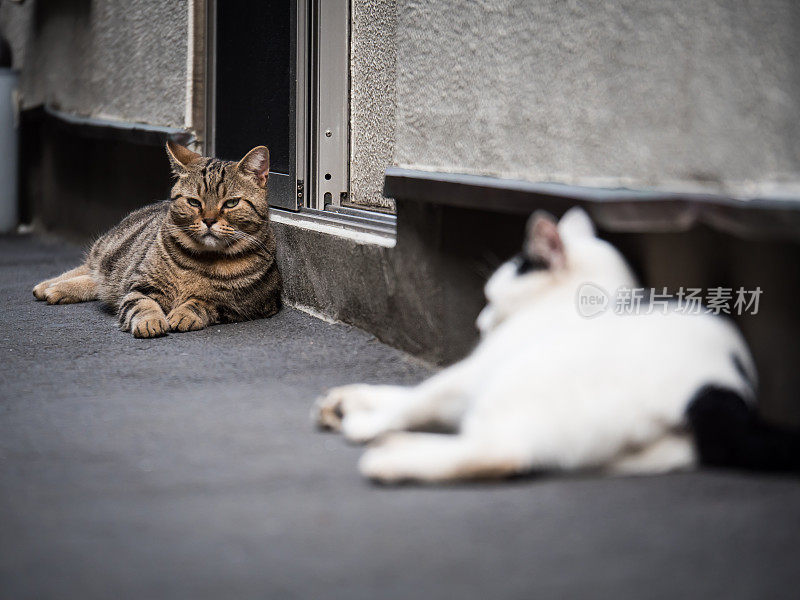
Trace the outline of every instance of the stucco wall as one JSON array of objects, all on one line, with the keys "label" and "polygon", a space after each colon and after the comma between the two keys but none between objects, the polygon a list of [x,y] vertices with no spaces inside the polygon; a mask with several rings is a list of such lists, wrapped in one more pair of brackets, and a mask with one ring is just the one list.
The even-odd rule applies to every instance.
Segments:
[{"label": "stucco wall", "polygon": [[25,107],[46,103],[73,114],[170,126],[184,126],[186,94],[188,9],[187,0],[105,0],[60,0],[56,2],[29,0],[21,5],[4,1],[0,7],[0,29],[11,42],[15,55],[15,66],[21,70],[21,89]]},{"label": "stucco wall", "polygon": [[[380,194],[386,164],[583,184],[712,188],[737,191],[752,182],[797,181],[800,170],[800,4],[791,0],[690,0],[579,2],[564,0],[500,0],[465,2],[458,0],[353,0],[351,52],[351,200],[358,204],[392,207]],[[184,125],[186,86],[187,0],[107,0],[28,1],[22,4],[3,2],[0,6],[0,27],[11,42],[21,69],[24,106],[47,102],[77,114],[176,126]]]},{"label": "stucco wall", "polygon": [[396,1],[351,0],[351,163],[350,168],[351,190],[351,202],[361,205],[393,209],[393,202],[382,196],[383,174],[386,167],[392,163],[394,153],[396,54],[395,45]]},{"label": "stucco wall", "polygon": [[799,179],[800,169],[800,4],[793,0],[615,0],[611,1],[525,0],[397,0],[396,164],[400,166],[583,184],[713,188],[736,192],[752,183]]}]

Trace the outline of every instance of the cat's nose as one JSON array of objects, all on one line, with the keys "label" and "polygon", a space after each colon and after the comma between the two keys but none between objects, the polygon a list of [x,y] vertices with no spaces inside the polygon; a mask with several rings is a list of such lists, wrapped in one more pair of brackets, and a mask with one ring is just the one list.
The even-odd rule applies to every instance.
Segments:
[{"label": "cat's nose", "polygon": [[214,218],[205,218],[201,220],[205,223],[206,226],[210,228],[216,221],[216,219]]}]

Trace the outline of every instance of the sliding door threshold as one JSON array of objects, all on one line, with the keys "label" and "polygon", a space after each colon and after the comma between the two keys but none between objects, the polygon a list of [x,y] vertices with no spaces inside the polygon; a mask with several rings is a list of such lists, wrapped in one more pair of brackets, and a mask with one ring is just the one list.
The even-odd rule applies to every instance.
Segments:
[{"label": "sliding door threshold", "polygon": [[332,210],[319,211],[305,208],[297,212],[271,207],[270,212],[270,217],[273,222],[307,229],[351,239],[359,243],[372,244],[388,247],[394,247],[396,239],[396,217],[392,215],[357,209],[338,207]]}]

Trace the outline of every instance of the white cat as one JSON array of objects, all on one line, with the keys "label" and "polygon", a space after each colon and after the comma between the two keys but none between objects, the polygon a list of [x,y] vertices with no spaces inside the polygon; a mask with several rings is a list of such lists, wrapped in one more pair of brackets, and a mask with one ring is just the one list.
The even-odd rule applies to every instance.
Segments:
[{"label": "white cat", "polygon": [[[372,442],[358,465],[364,476],[382,482],[416,481],[431,482],[476,478],[497,478],[538,470],[602,469],[612,473],[656,473],[693,467],[697,460],[695,446],[687,428],[687,405],[705,385],[728,391],[736,398],[753,401],[756,376],[750,352],[738,331],[728,320],[709,315],[686,315],[673,310],[624,317],[608,312],[589,319],[580,315],[576,303],[579,286],[589,282],[607,291],[638,287],[634,275],[617,249],[597,237],[587,213],[573,208],[557,224],[551,217],[538,213],[531,218],[522,255],[500,266],[485,286],[488,303],[477,320],[483,338],[470,356],[414,387],[351,385],[333,389],[315,404],[315,417],[319,426],[340,431],[352,442]],[[455,433],[419,432],[446,429]]]}]

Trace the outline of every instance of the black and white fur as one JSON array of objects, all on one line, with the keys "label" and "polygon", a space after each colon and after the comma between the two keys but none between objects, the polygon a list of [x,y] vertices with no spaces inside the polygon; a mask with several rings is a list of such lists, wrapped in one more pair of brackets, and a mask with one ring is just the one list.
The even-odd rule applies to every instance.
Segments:
[{"label": "black and white fur", "polygon": [[[600,469],[615,474],[657,473],[694,467],[700,457],[717,454],[718,463],[730,462],[730,439],[722,440],[728,450],[717,450],[713,437],[739,437],[729,428],[721,435],[712,422],[719,413],[735,423],[752,414],[756,374],[751,355],[739,331],[728,320],[710,315],[686,315],[675,312],[620,316],[609,313],[588,320],[576,309],[576,293],[587,281],[612,292],[621,287],[636,288],[637,281],[618,250],[597,237],[586,212],[573,208],[558,222],[540,213],[530,219],[523,255],[500,266],[485,287],[488,303],[477,321],[483,338],[470,356],[414,387],[351,385],[334,389],[316,403],[315,416],[319,426],[340,431],[352,442],[372,442],[358,465],[364,476],[382,482],[414,481],[431,482],[479,478],[497,478],[533,471]],[[691,404],[699,424],[703,421],[706,445],[693,443],[686,408]],[[455,434],[421,432],[448,429]]]}]

